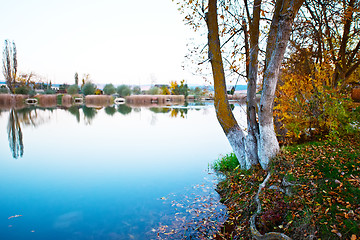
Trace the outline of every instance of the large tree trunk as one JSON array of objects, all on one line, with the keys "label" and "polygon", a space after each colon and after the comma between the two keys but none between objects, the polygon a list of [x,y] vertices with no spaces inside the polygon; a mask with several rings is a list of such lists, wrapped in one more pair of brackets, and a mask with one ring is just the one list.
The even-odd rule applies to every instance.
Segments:
[{"label": "large tree trunk", "polygon": [[[249,68],[248,80],[247,89],[247,110],[248,134],[246,138],[247,155],[252,165],[259,163],[258,154],[259,126],[257,121],[256,100],[256,90],[258,71],[259,35],[260,16],[261,8],[261,0],[254,0],[253,16],[249,26],[250,39]],[[248,16],[249,21],[252,16]],[[247,6],[246,0],[245,1],[246,7]],[[246,12],[249,13],[249,11]]]},{"label": "large tree trunk", "polygon": [[224,72],[219,39],[217,15],[217,0],[209,0],[209,6],[206,18],[208,29],[209,58],[211,62],[214,84],[215,95],[214,104],[216,110],[216,114],[219,122],[230,143],[242,169],[248,169],[252,166],[246,155],[246,151],[245,136],[234,117],[231,109],[228,103]]},{"label": "large tree trunk", "polygon": [[263,89],[260,102],[259,117],[259,124],[260,136],[258,150],[259,157],[262,168],[267,169],[270,161],[279,151],[279,144],[274,130],[273,115],[273,108],[276,86],[279,75],[281,63],[285,52],[292,28],[294,18],[304,0],[284,0],[276,2],[276,10],[279,8],[278,4],[281,4],[281,10],[278,15],[275,11],[272,22],[278,22],[277,26],[272,24],[271,26],[270,33],[268,40],[266,69],[264,73],[263,82]]},{"label": "large tree trunk", "polygon": [[229,106],[227,96],[224,72],[219,39],[217,15],[217,0],[209,0],[208,11],[206,18],[208,29],[209,58],[211,63],[214,82],[215,95],[215,99],[214,103],[218,120],[230,143],[238,159],[242,169],[248,169],[259,161],[263,168],[267,169],[271,158],[275,156],[279,150],[279,146],[274,129],[273,118],[273,105],[276,87],[280,69],[281,62],[283,58],[289,38],[294,18],[297,12],[304,0],[277,0],[275,10],[270,30],[268,41],[266,59],[266,69],[263,80],[263,88],[258,116],[259,118],[259,126],[256,117],[256,102],[255,100],[258,65],[258,55],[259,25],[261,0],[255,0],[253,19],[250,25],[250,48],[248,94],[247,99],[248,105],[247,110],[249,135],[246,137],[238,125]]}]

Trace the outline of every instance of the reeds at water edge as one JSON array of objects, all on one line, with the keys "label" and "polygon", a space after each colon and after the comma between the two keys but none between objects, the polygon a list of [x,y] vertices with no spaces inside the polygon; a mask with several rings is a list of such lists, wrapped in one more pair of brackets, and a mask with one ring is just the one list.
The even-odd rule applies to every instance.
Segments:
[{"label": "reeds at water edge", "polygon": [[5,110],[9,110],[13,108],[16,109],[20,109],[25,107],[25,105],[24,100],[30,96],[26,95],[22,95],[18,94],[19,95],[7,94],[0,94],[0,109]]},{"label": "reeds at water edge", "polygon": [[88,95],[86,96],[85,97],[85,103],[87,107],[102,107],[112,105],[114,100],[112,96],[106,95]]}]

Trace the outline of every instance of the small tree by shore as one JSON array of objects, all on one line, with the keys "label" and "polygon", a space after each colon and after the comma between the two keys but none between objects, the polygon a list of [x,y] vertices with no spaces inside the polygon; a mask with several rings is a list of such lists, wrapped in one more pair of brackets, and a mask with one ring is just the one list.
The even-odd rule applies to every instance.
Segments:
[{"label": "small tree by shore", "polygon": [[116,93],[116,89],[113,84],[106,84],[103,89],[104,94],[108,95],[112,95],[112,94]]},{"label": "small tree by shore", "polygon": [[88,95],[92,95],[94,94],[96,90],[96,86],[92,83],[90,82],[88,82],[84,84],[82,88],[82,92],[85,96]]},{"label": "small tree by shore", "polygon": [[129,86],[125,85],[121,85],[117,87],[116,91],[119,95],[123,97],[128,96],[131,94],[131,90]]},{"label": "small tree by shore", "polygon": [[75,84],[70,86],[66,89],[66,90],[68,94],[73,95],[78,93],[79,92],[79,88],[77,84]]}]

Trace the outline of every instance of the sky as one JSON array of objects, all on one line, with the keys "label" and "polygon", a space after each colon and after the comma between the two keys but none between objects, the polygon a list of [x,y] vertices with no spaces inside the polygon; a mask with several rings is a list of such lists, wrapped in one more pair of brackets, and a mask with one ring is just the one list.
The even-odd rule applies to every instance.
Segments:
[{"label": "sky", "polygon": [[[116,85],[123,84],[166,84],[174,80],[179,81],[184,79],[190,84],[206,84],[200,76],[194,76],[190,71],[182,68],[187,50],[186,44],[196,35],[189,27],[184,25],[183,16],[178,12],[176,4],[170,0],[75,0],[12,0],[2,2],[2,8],[0,30],[0,45],[3,50],[5,38],[15,42],[18,54],[18,72],[23,73],[33,72],[43,76],[54,83],[74,83],[74,76],[77,71],[81,80],[83,74],[89,74],[93,82],[102,84],[111,83]],[[4,79],[1,74],[0,80]]]}]

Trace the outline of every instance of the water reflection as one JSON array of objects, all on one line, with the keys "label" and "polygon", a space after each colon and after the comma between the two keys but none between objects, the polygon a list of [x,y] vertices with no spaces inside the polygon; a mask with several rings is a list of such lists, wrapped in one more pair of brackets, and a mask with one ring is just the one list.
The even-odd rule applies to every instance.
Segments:
[{"label": "water reflection", "polygon": [[22,157],[24,152],[23,140],[23,136],[18,116],[17,110],[13,109],[11,109],[9,114],[9,118],[7,130],[8,134],[9,146],[11,150],[13,158],[17,159],[18,157]]},{"label": "water reflection", "polygon": [[149,109],[149,110],[155,113],[166,113],[170,112],[171,108],[162,108],[156,107],[152,107],[150,108]]},{"label": "water reflection", "polygon": [[[192,207],[194,202],[204,205],[205,209],[197,209],[202,212],[212,208],[208,207],[209,200],[204,201],[205,197],[196,197],[202,193],[207,196],[214,188],[204,188],[207,192],[192,187],[196,184],[201,184],[209,175],[206,170],[209,163],[221,153],[227,153],[231,149],[217,121],[213,107],[205,106],[169,106],[149,108],[141,106],[133,108],[126,105],[94,108],[79,106],[48,109],[34,108],[2,112],[0,119],[0,127],[4,130],[0,136],[0,182],[6,183],[1,185],[0,212],[0,233],[1,239],[48,239],[51,235],[53,240],[73,239],[157,239],[155,231],[160,227],[169,226],[166,233],[171,232],[173,225],[180,223],[175,219],[191,219],[190,225],[184,225],[188,237],[194,221],[199,222],[199,217],[192,219],[194,211],[188,212],[188,207]],[[9,120],[12,124],[12,132],[16,132],[12,146],[17,146],[19,159],[22,146],[23,161],[14,161],[9,149],[7,127]],[[173,200],[178,203],[187,202],[182,209],[173,205]],[[20,213],[23,217],[9,220],[8,217]],[[171,110],[177,113],[177,118],[171,118]],[[191,200],[185,196],[194,196]],[[181,119],[181,111],[185,118]],[[23,141],[19,141],[20,134]]]},{"label": "water reflection", "polygon": [[[67,111],[72,115],[75,116],[77,122],[80,123],[83,115],[85,125],[91,125],[95,117],[101,109],[102,110],[109,116],[114,117],[117,112],[124,116],[132,113],[141,115],[142,110],[146,109],[146,111],[150,110],[153,114],[151,115],[150,124],[154,126],[157,122],[157,114],[163,114],[168,116],[171,118],[186,118],[189,111],[194,110],[199,111],[201,108],[206,115],[206,105],[203,103],[194,103],[190,104],[186,104],[182,106],[163,106],[141,107],[140,106],[132,107],[126,104],[117,105],[112,105],[104,107],[99,106],[97,108],[84,105],[74,105],[68,108],[60,108]],[[54,111],[56,111],[56,108],[52,108],[30,107],[31,108],[13,109],[9,111],[8,129],[7,127],[9,145],[14,159],[16,159],[23,156],[24,152],[23,134],[21,126],[29,126],[36,127],[51,120]],[[49,115],[41,113],[39,112],[45,112],[50,113]]]},{"label": "water reflection", "polygon": [[125,104],[120,104],[122,105],[118,105],[118,110],[116,110],[120,113],[124,115],[126,115],[132,112],[132,108],[129,106]]},{"label": "water reflection", "polygon": [[113,116],[116,112],[116,110],[114,106],[109,106],[105,107],[105,113],[110,116]]},{"label": "water reflection", "polygon": [[84,116],[84,117],[86,124],[90,125],[92,122],[92,121],[96,115],[97,114],[97,110],[94,108],[89,107],[85,106],[83,106],[82,108]]},{"label": "water reflection", "polygon": [[80,113],[79,109],[80,107],[76,105],[74,105],[69,108],[68,109],[69,112],[76,117],[78,123],[79,121],[80,123]]},{"label": "water reflection", "polygon": [[180,113],[180,117],[183,118],[185,118],[186,114],[187,116],[188,110],[187,108],[175,108],[171,110],[171,117],[175,118],[178,117],[179,112]]}]

